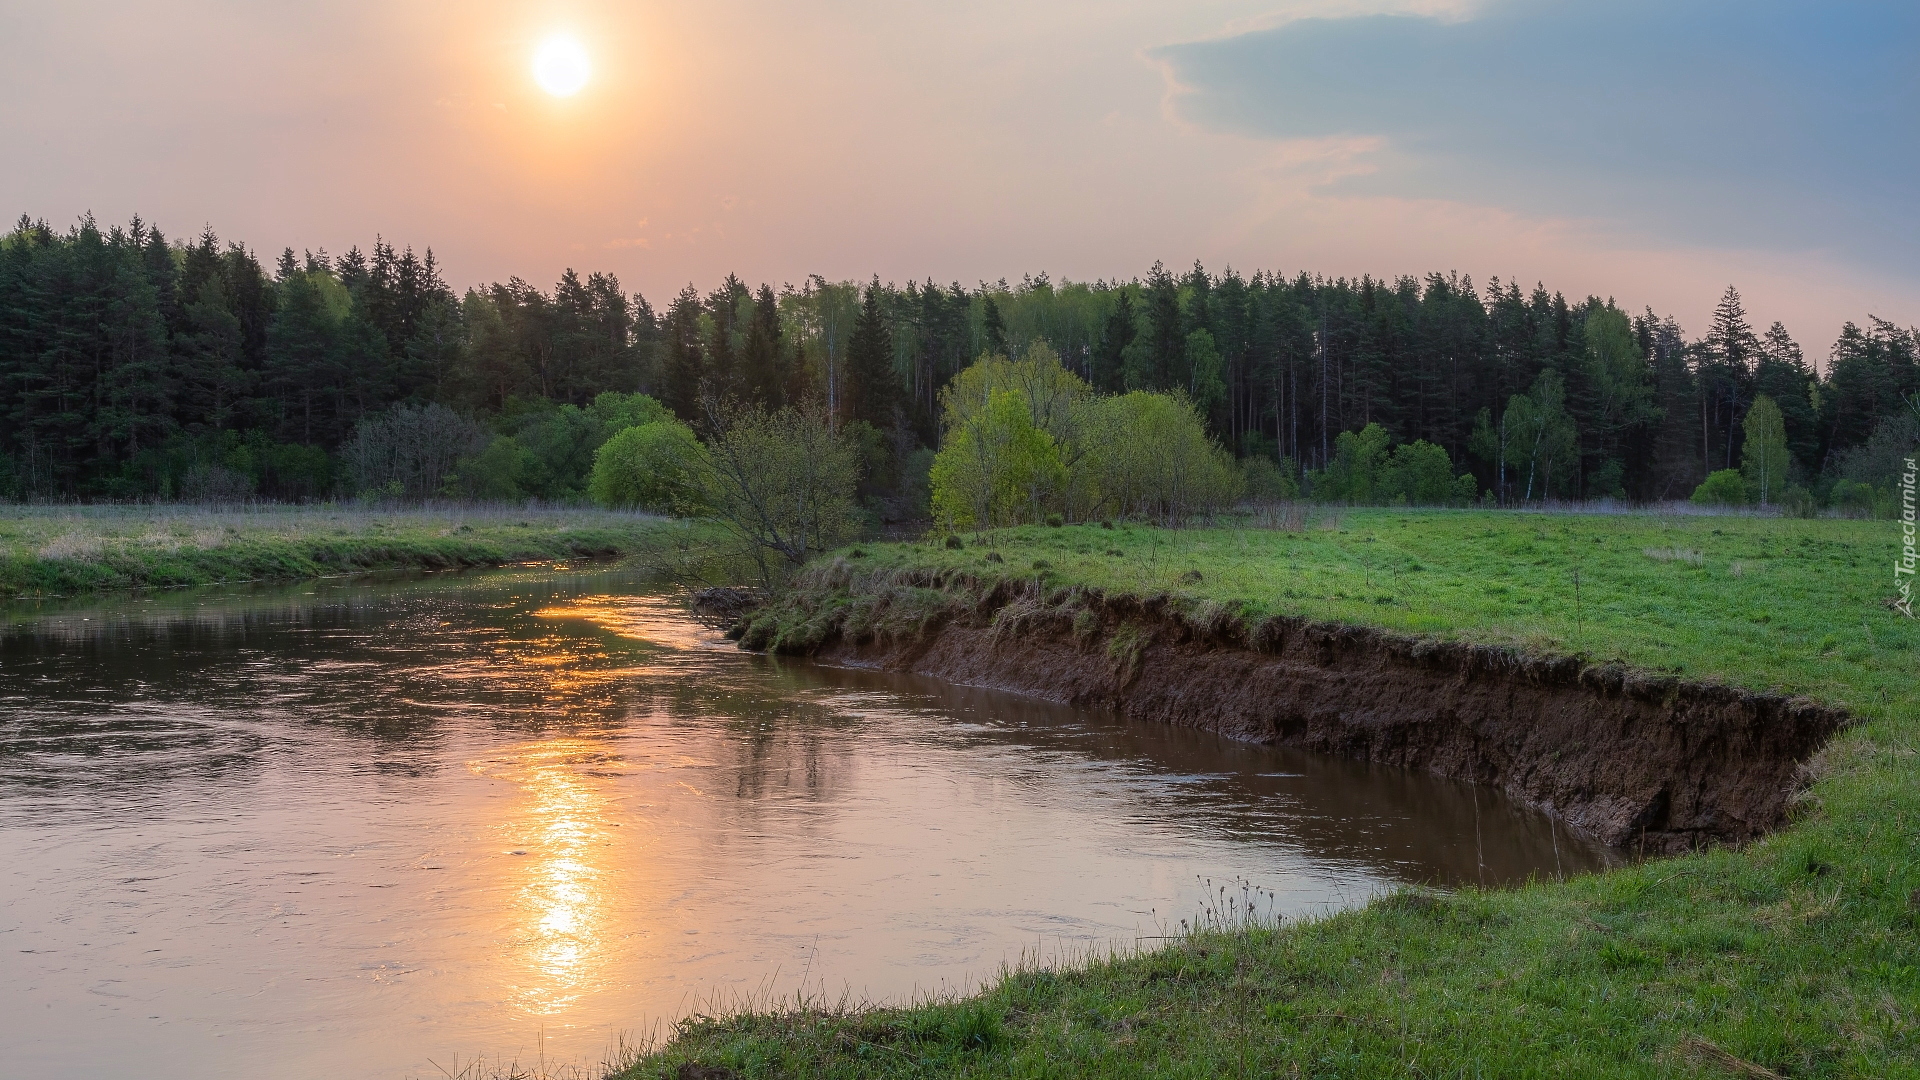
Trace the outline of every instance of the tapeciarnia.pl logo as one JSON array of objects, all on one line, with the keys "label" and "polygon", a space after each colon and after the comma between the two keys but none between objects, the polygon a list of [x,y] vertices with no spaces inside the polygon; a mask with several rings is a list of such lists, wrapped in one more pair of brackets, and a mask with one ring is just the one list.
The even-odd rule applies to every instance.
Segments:
[{"label": "tapeciarnia.pl logo", "polygon": [[1898,597],[1894,605],[1896,609],[1910,618],[1914,618],[1912,589],[1916,566],[1916,512],[1915,495],[1916,473],[1916,458],[1905,458],[1901,481],[1902,507],[1901,517],[1902,535],[1901,555],[1894,564],[1895,581]]}]

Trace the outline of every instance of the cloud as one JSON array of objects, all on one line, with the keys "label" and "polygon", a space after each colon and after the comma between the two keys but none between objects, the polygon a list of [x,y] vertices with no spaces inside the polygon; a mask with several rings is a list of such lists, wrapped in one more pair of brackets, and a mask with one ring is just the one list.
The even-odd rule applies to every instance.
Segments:
[{"label": "cloud", "polygon": [[1920,4],[1854,0],[1791,4],[1774,0],[1497,0],[1463,16],[1381,15],[1301,19],[1218,39],[1161,47],[1148,55],[1165,66],[1177,115],[1191,125],[1282,141],[1380,139],[1369,169],[1349,167],[1325,183],[1330,192],[1458,201],[1530,214],[1591,219],[1674,242],[1782,252],[1815,252],[1908,276],[1920,267]]}]

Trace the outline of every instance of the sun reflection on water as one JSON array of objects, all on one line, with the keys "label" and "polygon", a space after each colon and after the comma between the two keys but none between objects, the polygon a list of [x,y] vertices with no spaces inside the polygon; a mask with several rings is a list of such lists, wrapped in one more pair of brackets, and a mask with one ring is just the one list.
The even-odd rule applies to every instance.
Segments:
[{"label": "sun reflection on water", "polygon": [[619,636],[680,650],[717,650],[731,653],[736,648],[718,632],[688,617],[685,607],[671,597],[647,596],[594,596],[544,608],[535,613],[537,617],[556,620],[585,620]]},{"label": "sun reflection on water", "polygon": [[579,738],[556,738],[515,747],[501,754],[468,763],[473,772],[519,785],[525,796],[503,828],[515,884],[510,941],[524,966],[510,990],[515,1006],[529,1015],[549,1016],[566,1011],[600,983],[608,955],[605,940],[609,930],[613,834],[607,823],[611,800],[596,779],[620,767],[619,756],[608,753],[603,744]]}]

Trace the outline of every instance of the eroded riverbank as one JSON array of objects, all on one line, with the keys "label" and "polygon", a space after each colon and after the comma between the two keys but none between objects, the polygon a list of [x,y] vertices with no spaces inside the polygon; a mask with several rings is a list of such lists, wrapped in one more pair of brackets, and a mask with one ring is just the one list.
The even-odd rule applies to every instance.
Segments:
[{"label": "eroded riverbank", "polygon": [[1222,605],[1047,584],[1044,580],[908,570],[861,573],[844,561],[813,570],[769,607],[741,617],[732,631],[748,647],[795,652],[833,663],[912,672],[1244,739],[1427,771],[1499,788],[1608,843],[1648,851],[1681,851],[1708,843],[1748,841],[1781,826],[1807,781],[1806,763],[1850,719],[1844,710],[1806,700],[1489,647],[1280,616],[1249,621]]}]

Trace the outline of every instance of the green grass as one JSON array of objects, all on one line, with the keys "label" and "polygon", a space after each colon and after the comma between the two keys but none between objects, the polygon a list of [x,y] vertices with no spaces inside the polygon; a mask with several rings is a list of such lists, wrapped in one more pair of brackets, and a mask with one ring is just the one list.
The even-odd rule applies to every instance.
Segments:
[{"label": "green grass", "polygon": [[325,505],[212,509],[188,506],[0,507],[0,599],[75,595],[102,590],[171,587],[236,581],[291,580],[379,569],[408,568],[433,569],[504,564],[529,560],[641,554],[696,542],[707,535],[700,527],[650,516],[580,509],[525,509],[513,507],[463,507],[383,510]]},{"label": "green grass", "polygon": [[1284,613],[1618,662],[1697,679],[1800,694],[1848,707],[1861,721],[1822,753],[1793,827],[1749,847],[1654,860],[1601,875],[1497,891],[1408,893],[1309,923],[1209,930],[1152,953],[1010,972],[975,997],[894,1008],[766,1008],[683,1023],[674,1041],[620,1073],[624,1077],[672,1076],[687,1061],[730,1069],[745,1077],[1065,1076],[1282,1077],[1918,1077],[1920,1069],[1920,625],[1889,610],[1895,537],[1884,523],[1720,517],[1364,510],[1328,515],[1296,534],[1250,529],[1028,528],[968,539],[961,551],[928,542],[871,546],[841,555],[870,582],[902,568],[931,568],[1168,595],[1191,609],[1214,603],[1248,617]]}]

